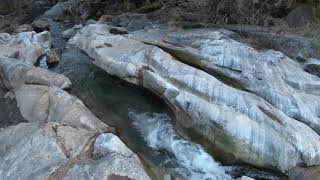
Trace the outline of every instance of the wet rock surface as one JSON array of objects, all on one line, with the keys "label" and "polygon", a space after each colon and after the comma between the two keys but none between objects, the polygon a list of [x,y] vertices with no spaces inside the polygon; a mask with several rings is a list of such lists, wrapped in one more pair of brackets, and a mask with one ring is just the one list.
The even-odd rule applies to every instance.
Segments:
[{"label": "wet rock surface", "polygon": [[77,46],[94,59],[93,63],[106,71],[127,81],[147,88],[166,101],[176,115],[176,121],[185,128],[190,128],[208,140],[215,151],[233,157],[235,161],[244,162],[259,167],[275,169],[284,172],[303,163],[308,166],[316,165],[320,163],[319,149],[320,141],[318,126],[318,111],[319,81],[317,77],[304,72],[301,66],[280,52],[270,50],[263,52],[259,52],[248,46],[233,40],[230,32],[217,30],[196,30],[177,32],[171,32],[154,30],[135,32],[123,36],[110,33],[111,26],[98,24],[86,26],[74,37],[69,42]]}]

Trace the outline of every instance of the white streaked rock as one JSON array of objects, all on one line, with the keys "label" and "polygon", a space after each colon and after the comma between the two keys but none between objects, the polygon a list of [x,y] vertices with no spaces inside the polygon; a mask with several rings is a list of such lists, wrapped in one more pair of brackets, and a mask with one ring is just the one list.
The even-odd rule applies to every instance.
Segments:
[{"label": "white streaked rock", "polygon": [[[186,128],[190,128],[207,139],[216,150],[223,154],[227,154],[240,161],[261,167],[277,169],[284,172],[302,163],[308,166],[320,164],[320,137],[315,131],[305,124],[292,118],[295,113],[307,118],[311,124],[311,117],[315,117],[315,111],[314,106],[318,103],[315,99],[318,95],[317,89],[318,81],[315,76],[307,75],[297,79],[306,81],[299,82],[296,86],[296,75],[304,74],[300,66],[289,62],[289,58],[278,52],[270,51],[260,54],[253,49],[230,39],[223,39],[229,34],[216,31],[206,34],[200,32],[194,33],[190,36],[177,33],[179,35],[190,41],[186,41],[195,52],[202,50],[201,57],[201,66],[205,61],[209,66],[211,61],[213,67],[218,66],[223,75],[240,81],[247,89],[255,93],[250,93],[240,88],[235,88],[202,70],[193,67],[179,61],[158,47],[141,43],[130,36],[113,35],[109,31],[112,27],[100,24],[86,26],[68,42],[75,45],[85,52],[94,59],[93,63],[111,74],[119,77],[129,82],[140,85],[150,90],[166,101],[174,112],[179,123]],[[272,91],[278,91],[282,95],[274,102],[268,98],[275,96]],[[193,41],[192,36],[203,37],[202,41]],[[298,105],[291,105],[291,99],[297,100]],[[264,83],[252,78],[262,78]],[[309,104],[302,106],[302,102],[307,102],[311,100]],[[204,59],[204,57],[218,56],[211,59]],[[286,93],[286,88],[293,90]],[[245,78],[244,84],[240,76]],[[213,47],[206,47],[209,43]],[[244,67],[250,68],[247,71]],[[290,70],[297,70],[291,73]],[[312,122],[317,122],[314,118]],[[255,57],[260,59],[261,63]],[[263,95],[264,91],[268,92]]]}]

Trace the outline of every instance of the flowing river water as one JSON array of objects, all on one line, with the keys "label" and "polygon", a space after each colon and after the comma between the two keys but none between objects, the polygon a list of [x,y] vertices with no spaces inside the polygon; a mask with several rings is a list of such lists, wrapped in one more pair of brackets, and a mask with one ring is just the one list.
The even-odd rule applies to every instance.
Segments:
[{"label": "flowing river water", "polygon": [[[134,152],[138,154],[150,175],[155,179],[170,179],[170,177],[176,179],[213,179],[211,180],[229,179],[239,176],[239,172],[233,173],[230,169],[234,170],[234,167],[223,167],[199,145],[186,140],[180,137],[176,132],[172,124],[169,111],[162,101],[149,92],[112,76],[90,63],[92,59],[78,49],[74,47],[67,45],[61,34],[67,27],[57,22],[51,21],[50,29],[53,37],[53,48],[63,48],[61,62],[55,67],[49,69],[55,72],[66,75],[72,82],[73,85],[71,93],[83,100],[86,105],[96,116],[107,124],[116,127],[120,130],[120,137]],[[262,179],[279,179],[268,174],[261,176],[259,172],[253,171],[252,176],[259,174]],[[39,67],[48,68],[44,61],[40,61]],[[249,168],[249,172],[253,169]]]}]

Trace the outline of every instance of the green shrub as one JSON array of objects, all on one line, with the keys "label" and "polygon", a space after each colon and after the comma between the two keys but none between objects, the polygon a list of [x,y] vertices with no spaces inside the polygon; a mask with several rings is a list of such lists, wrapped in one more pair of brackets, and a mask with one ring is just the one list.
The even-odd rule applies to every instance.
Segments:
[{"label": "green shrub", "polygon": [[0,3],[0,15],[6,15],[12,12],[12,10],[9,5],[8,5],[4,3]]},{"label": "green shrub", "polygon": [[315,9],[315,14],[318,21],[320,21],[320,5],[318,5]]}]

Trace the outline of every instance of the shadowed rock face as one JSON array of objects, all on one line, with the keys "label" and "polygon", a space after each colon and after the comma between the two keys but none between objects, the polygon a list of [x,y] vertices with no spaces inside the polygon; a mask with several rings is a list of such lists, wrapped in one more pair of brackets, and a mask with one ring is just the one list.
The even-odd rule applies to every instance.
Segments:
[{"label": "shadowed rock face", "polygon": [[8,180],[21,179],[79,179],[81,178],[88,179],[89,174],[91,179],[106,179],[114,174],[132,179],[149,179],[138,157],[114,134],[114,129],[109,127],[94,116],[84,105],[80,100],[63,90],[70,88],[71,84],[70,80],[64,76],[26,64],[18,60],[0,56],[0,75],[2,86],[13,93],[22,116],[30,123],[21,123],[15,126],[11,126],[4,129],[0,129],[0,177]]},{"label": "shadowed rock face", "polygon": [[127,81],[147,88],[166,101],[174,112],[178,123],[187,128],[206,138],[217,152],[228,155],[237,160],[261,167],[277,169],[284,172],[300,164],[304,164],[308,166],[320,164],[320,136],[314,131],[318,131],[319,119],[319,79],[303,71],[301,66],[281,53],[271,50],[264,52],[259,52],[230,38],[232,33],[225,31],[209,31],[199,30],[176,32],[159,32],[155,31],[137,32],[124,36],[111,34],[109,25],[88,25],[68,42],[77,46],[94,59],[93,63],[106,71]]}]

